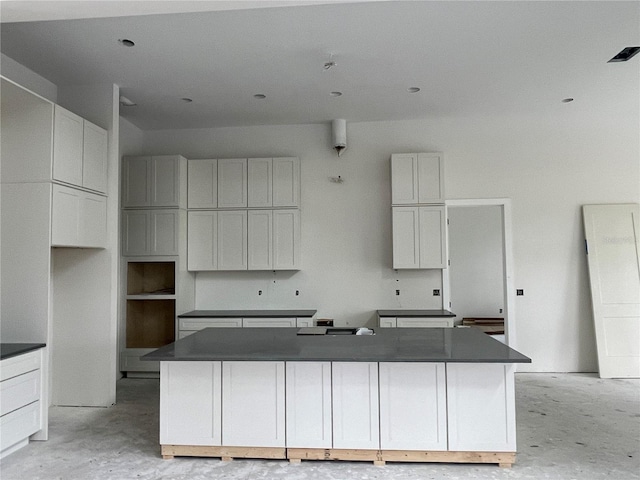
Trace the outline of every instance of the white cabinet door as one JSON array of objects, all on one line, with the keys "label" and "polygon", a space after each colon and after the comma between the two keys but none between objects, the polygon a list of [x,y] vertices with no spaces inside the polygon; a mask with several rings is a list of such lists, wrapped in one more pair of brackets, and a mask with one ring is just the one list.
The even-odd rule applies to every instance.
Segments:
[{"label": "white cabinet door", "polygon": [[218,263],[218,270],[247,270],[247,210],[217,211],[218,239],[217,245]]},{"label": "white cabinet door", "polygon": [[83,176],[83,119],[77,115],[55,104],[54,117],[54,134],[53,179],[63,182],[75,185],[82,186]]},{"label": "white cabinet door", "polygon": [[273,270],[273,231],[272,227],[273,221],[273,210],[248,210],[248,270]]},{"label": "white cabinet door", "polygon": [[107,236],[107,197],[84,192],[81,199],[80,233],[79,246],[102,248],[106,246]]},{"label": "white cabinet door", "polygon": [[157,207],[178,207],[180,200],[180,163],[181,157],[174,155],[167,155],[165,156],[153,156],[151,161],[150,196],[150,206]]},{"label": "white cabinet door", "polygon": [[107,131],[85,120],[84,125],[83,150],[82,186],[89,189],[104,193],[107,191],[108,140],[108,136]]},{"label": "white cabinet door", "polygon": [[393,362],[395,363],[379,363],[380,387],[380,448],[392,450],[428,450],[443,451],[447,450],[447,420],[445,367],[443,363],[415,363]]},{"label": "white cabinet door", "polygon": [[123,162],[122,173],[123,182],[122,189],[123,190],[122,203],[122,207],[145,207],[150,206],[150,187],[149,183],[150,179],[151,159],[150,155],[145,157],[125,157]]},{"label": "white cabinet door", "polygon": [[418,203],[418,179],[417,154],[394,154],[391,158],[392,199],[392,205],[409,205]]},{"label": "white cabinet door", "polygon": [[378,364],[374,362],[332,362],[333,416],[332,420],[333,432],[333,448],[356,449],[380,449],[379,424],[378,381]]},{"label": "white cabinet door", "polygon": [[178,239],[179,217],[179,210],[150,210],[150,217],[149,221],[150,229],[150,250],[148,254],[153,255],[178,255]]},{"label": "white cabinet door", "polygon": [[223,415],[222,442],[224,446],[265,447],[285,447],[285,379],[284,362],[267,362],[239,361],[237,362],[223,362],[222,367]]},{"label": "white cabinet door", "polygon": [[218,159],[218,208],[241,207],[247,207],[247,159]]},{"label": "white cabinet door", "polygon": [[106,221],[106,197],[75,189],[54,184],[52,190],[52,230],[51,245],[56,246],[99,248],[104,247],[105,243],[107,226]]},{"label": "white cabinet door", "polygon": [[273,270],[296,270],[300,269],[300,213],[298,209],[273,210]]},{"label": "white cabinet door", "polygon": [[420,268],[446,268],[446,248],[445,241],[446,215],[444,206],[428,206],[426,207],[419,207],[419,248]]},{"label": "white cabinet door", "polygon": [[420,153],[417,157],[418,196],[418,203],[422,204],[439,203],[444,203],[444,183],[443,160],[442,154],[438,153]]},{"label": "white cabinet door", "polygon": [[296,318],[272,318],[268,317],[262,318],[252,318],[243,318],[242,323],[242,327],[261,327],[265,328],[270,327],[296,327]]},{"label": "white cabinet door", "polygon": [[300,184],[300,165],[299,158],[295,157],[286,157],[282,158],[273,158],[273,207],[295,207],[299,206]]},{"label": "white cabinet door", "polygon": [[247,203],[248,207],[271,207],[273,202],[272,198],[273,190],[273,162],[271,158],[249,158],[247,174],[248,178],[248,198]]},{"label": "white cabinet door", "polygon": [[221,375],[221,362],[160,362],[160,445],[200,445],[217,446],[221,445],[222,430]]},{"label": "white cabinet door", "polygon": [[149,236],[150,230],[150,210],[122,210],[122,252],[123,256],[147,255],[150,250],[150,240]]},{"label": "white cabinet door", "polygon": [[188,270],[192,271],[207,270],[217,270],[217,224],[218,214],[214,211],[188,211],[188,233],[187,238],[188,246],[187,250],[188,264]]},{"label": "white cabinet door", "polygon": [[393,252],[393,269],[413,269],[420,268],[420,237],[418,207],[392,207]]},{"label": "white cabinet door", "polygon": [[453,327],[454,317],[398,317],[396,326],[400,328],[425,328],[448,327]]},{"label": "white cabinet door", "polygon": [[188,208],[217,208],[217,159],[199,159],[197,160],[188,160]]},{"label": "white cabinet door", "polygon": [[450,364],[446,364],[449,451],[485,451],[516,452],[516,447],[514,364]]},{"label": "white cabinet door", "polygon": [[286,443],[288,448],[332,448],[331,401],[331,362],[286,362]]}]

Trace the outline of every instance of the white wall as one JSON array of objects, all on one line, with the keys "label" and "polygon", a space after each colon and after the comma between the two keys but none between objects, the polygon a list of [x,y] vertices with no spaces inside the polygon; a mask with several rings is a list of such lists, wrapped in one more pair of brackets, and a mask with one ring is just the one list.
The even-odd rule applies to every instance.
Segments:
[{"label": "white wall", "polygon": [[[533,359],[533,364],[520,367],[521,371],[595,371],[597,367],[580,209],[584,203],[639,202],[639,125],[637,109],[590,112],[587,101],[541,108],[540,112],[518,117],[466,117],[419,121],[348,123],[348,149],[339,160],[331,150],[329,125],[275,126],[146,132],[146,150],[150,153],[181,153],[189,158],[293,155],[301,157],[303,197],[303,270],[295,274],[272,273],[198,274],[196,303],[198,308],[317,307],[319,317],[333,317],[341,323],[358,324],[372,321],[375,309],[401,307],[438,308],[440,297],[432,297],[431,290],[442,286],[438,272],[393,272],[391,266],[391,241],[389,157],[394,152],[444,151],[446,198],[512,198],[516,288],[524,288],[525,296],[516,298],[517,348]],[[330,183],[327,177],[340,175],[346,180],[342,185]],[[395,288],[402,290],[399,297],[394,296]],[[300,297],[294,297],[295,288],[301,291]]]},{"label": "white wall", "polygon": [[3,76],[12,80],[23,87],[55,103],[57,99],[57,86],[51,82],[4,54],[0,53],[0,72]]}]

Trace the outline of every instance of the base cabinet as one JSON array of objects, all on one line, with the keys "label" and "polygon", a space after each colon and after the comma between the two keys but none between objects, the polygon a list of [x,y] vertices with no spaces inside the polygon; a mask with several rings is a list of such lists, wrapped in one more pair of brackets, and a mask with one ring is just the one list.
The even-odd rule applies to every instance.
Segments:
[{"label": "base cabinet", "polygon": [[379,327],[384,328],[429,328],[452,327],[454,326],[454,321],[455,317],[379,317]]}]

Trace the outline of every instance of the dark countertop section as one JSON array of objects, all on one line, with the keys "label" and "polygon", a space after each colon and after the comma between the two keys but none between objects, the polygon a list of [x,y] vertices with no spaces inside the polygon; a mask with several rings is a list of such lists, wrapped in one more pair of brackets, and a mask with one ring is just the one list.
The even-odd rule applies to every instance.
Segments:
[{"label": "dark countertop section", "polygon": [[0,343],[0,360],[2,360],[23,354],[42,348],[47,345],[43,343]]},{"label": "dark countertop section", "polygon": [[399,309],[395,310],[378,310],[377,312],[380,317],[455,317],[455,314],[447,310],[438,310]]},{"label": "dark countertop section", "polygon": [[375,328],[375,335],[297,335],[299,328],[206,328],[193,334],[141,357],[143,360],[164,361],[348,361],[395,362],[452,362],[475,363],[531,363],[529,358],[474,328]]},{"label": "dark countertop section", "polygon": [[316,314],[317,310],[195,310],[177,316],[180,318],[223,318],[228,317],[239,318],[260,317],[270,318],[283,317],[312,317]]}]

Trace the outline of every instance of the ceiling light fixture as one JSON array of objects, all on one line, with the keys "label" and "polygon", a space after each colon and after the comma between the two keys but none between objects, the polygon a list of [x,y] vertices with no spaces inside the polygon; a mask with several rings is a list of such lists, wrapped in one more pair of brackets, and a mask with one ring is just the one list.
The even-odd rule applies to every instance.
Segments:
[{"label": "ceiling light fixture", "polygon": [[343,93],[339,91],[334,91],[330,92],[330,95],[334,97],[339,97],[343,95]]},{"label": "ceiling light fixture", "polygon": [[254,98],[259,99],[265,99],[266,97],[266,95],[262,94],[253,94]]},{"label": "ceiling light fixture", "polygon": [[640,46],[634,46],[632,47],[626,47],[622,50],[616,55],[607,62],[608,63],[625,62],[629,60],[634,56],[640,51]]},{"label": "ceiling light fixture", "polygon": [[135,44],[132,40],[126,39],[119,39],[118,42],[123,46],[127,47],[131,47],[135,46]]},{"label": "ceiling light fixture", "polygon": [[422,90],[418,87],[411,87],[407,90],[411,93],[417,93],[421,91]]}]

